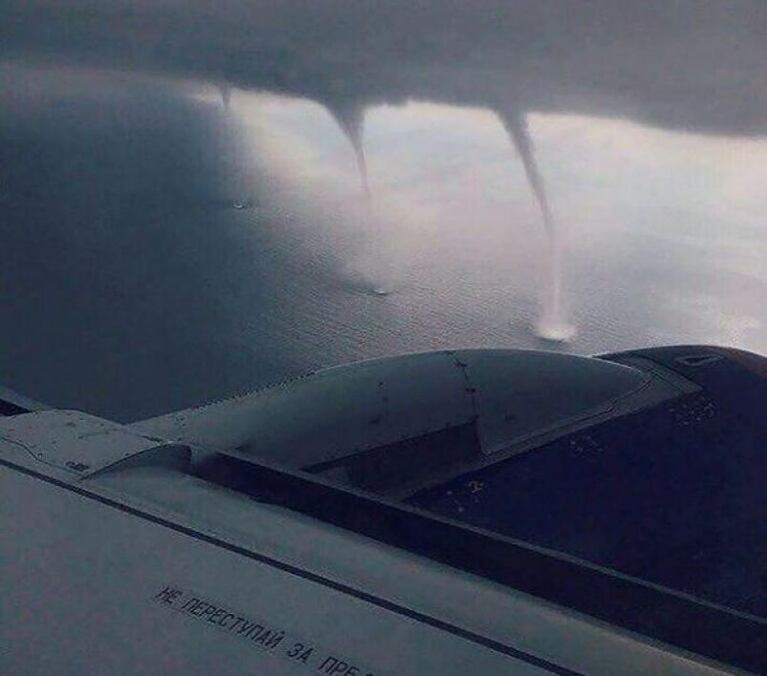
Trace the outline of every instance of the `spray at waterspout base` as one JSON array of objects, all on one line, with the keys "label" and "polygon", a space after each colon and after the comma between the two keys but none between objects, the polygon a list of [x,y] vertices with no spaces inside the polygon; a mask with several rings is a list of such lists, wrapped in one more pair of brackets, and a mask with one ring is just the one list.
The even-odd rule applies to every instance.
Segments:
[{"label": "spray at waterspout base", "polygon": [[566,343],[571,341],[575,336],[577,332],[574,326],[572,325],[545,318],[541,318],[537,323],[535,327],[535,332],[538,337],[545,341],[557,343]]},{"label": "spray at waterspout base", "polygon": [[384,297],[389,295],[394,291],[396,275],[391,261],[384,252],[380,251],[377,247],[371,246],[369,250],[363,253],[356,266],[358,271],[359,289],[364,293],[379,297]]},{"label": "spray at waterspout base", "polygon": [[538,337],[547,341],[559,343],[569,342],[576,334],[576,328],[566,320],[566,314],[563,310],[562,303],[562,272],[563,250],[564,245],[561,232],[553,227],[553,221],[549,212],[546,208],[543,213],[549,226],[549,245],[547,253],[547,259],[546,282],[547,288],[543,297],[543,304],[540,316],[535,325],[535,332]]},{"label": "spray at waterspout base", "polygon": [[546,210],[546,218],[552,225],[549,231],[550,235],[547,256],[547,284],[548,288],[545,294],[540,316],[535,325],[535,332],[538,337],[544,340],[560,343],[569,342],[576,334],[576,327],[567,321],[562,305],[562,268],[563,250],[562,233],[553,227],[553,221]]}]

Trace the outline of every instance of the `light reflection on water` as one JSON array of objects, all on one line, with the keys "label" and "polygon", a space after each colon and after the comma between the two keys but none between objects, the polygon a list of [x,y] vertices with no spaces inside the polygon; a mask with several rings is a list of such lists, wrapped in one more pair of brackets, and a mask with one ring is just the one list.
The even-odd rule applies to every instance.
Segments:
[{"label": "light reflection on water", "polygon": [[[312,368],[387,354],[460,346],[547,347],[534,330],[548,283],[546,231],[524,167],[497,114],[486,109],[416,101],[367,108],[359,135],[366,159],[370,197],[361,184],[359,155],[338,122],[339,115],[305,99],[229,89],[101,74],[113,89],[83,94],[94,74],[71,71],[64,96],[53,84],[44,94],[16,93],[19,107],[5,106],[8,155],[3,224],[2,369],[6,384],[43,399],[125,419],[136,418],[210,399]],[[579,115],[527,113],[529,131],[554,217],[564,236],[563,309],[579,333],[560,349],[588,353],[675,342],[724,343],[767,353],[767,231],[764,226],[767,140],[661,130],[626,120]]]}]

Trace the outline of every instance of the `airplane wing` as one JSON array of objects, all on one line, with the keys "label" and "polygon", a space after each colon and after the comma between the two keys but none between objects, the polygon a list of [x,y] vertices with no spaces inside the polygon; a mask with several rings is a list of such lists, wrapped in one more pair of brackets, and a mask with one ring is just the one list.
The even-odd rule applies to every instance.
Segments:
[{"label": "airplane wing", "polygon": [[51,408],[45,404],[34,400],[23,395],[0,384],[0,416],[4,416],[15,415],[20,413],[44,410]]},{"label": "airplane wing", "polygon": [[428,353],[339,367],[244,396],[126,426],[76,411],[23,410],[18,399],[0,420],[4,582],[3,659],[13,673],[327,674],[338,676],[417,674],[515,674],[764,672],[767,652],[767,594],[763,586],[764,518],[766,359],[744,352],[680,345],[590,358],[535,352],[486,350]]}]

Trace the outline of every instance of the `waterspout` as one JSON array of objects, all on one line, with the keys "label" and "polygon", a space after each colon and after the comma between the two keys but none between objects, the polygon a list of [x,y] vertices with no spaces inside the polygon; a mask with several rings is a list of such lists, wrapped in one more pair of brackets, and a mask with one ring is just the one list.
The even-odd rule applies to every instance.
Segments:
[{"label": "waterspout", "polygon": [[536,334],[543,339],[558,342],[566,342],[575,335],[575,328],[567,322],[562,304],[562,268],[564,243],[562,234],[553,217],[542,177],[539,172],[525,117],[516,112],[498,114],[523,164],[528,182],[539,206],[548,241],[547,264],[547,288],[544,294],[541,313],[536,326]]},{"label": "waterspout", "polygon": [[228,112],[230,107],[231,93],[231,89],[227,84],[222,84],[218,86],[222,104],[224,111]]},{"label": "waterspout", "polygon": [[365,110],[363,106],[355,104],[340,104],[327,107],[348,140],[353,150],[357,166],[362,192],[369,207],[371,203],[371,194],[368,179],[368,172],[366,158],[364,150],[363,139]]},{"label": "waterspout", "polygon": [[387,254],[389,247],[379,226],[379,215],[375,213],[368,177],[368,171],[363,141],[365,106],[348,102],[337,102],[332,105],[326,104],[328,109],[352,147],[355,157],[363,200],[361,219],[365,226],[364,250],[360,262],[361,269],[359,273],[365,281],[361,283],[373,294],[383,296],[390,294],[393,287],[393,277],[392,262]]}]

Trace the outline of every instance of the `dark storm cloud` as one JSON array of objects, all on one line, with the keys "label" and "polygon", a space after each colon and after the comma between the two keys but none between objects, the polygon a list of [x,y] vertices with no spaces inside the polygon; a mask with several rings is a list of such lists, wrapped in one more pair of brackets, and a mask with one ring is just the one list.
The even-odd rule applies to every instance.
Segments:
[{"label": "dark storm cloud", "polygon": [[6,4],[0,37],[8,55],[66,57],[89,64],[173,73],[244,88],[277,91],[319,100],[332,109],[366,106],[411,98],[488,107],[503,112],[555,111],[624,117],[664,127],[733,135],[767,134],[767,5],[759,0],[730,2],[690,0],[636,2],[547,0],[487,1],[480,2],[345,0],[315,2],[310,0],[191,2],[134,0],[65,2],[16,0]]}]

